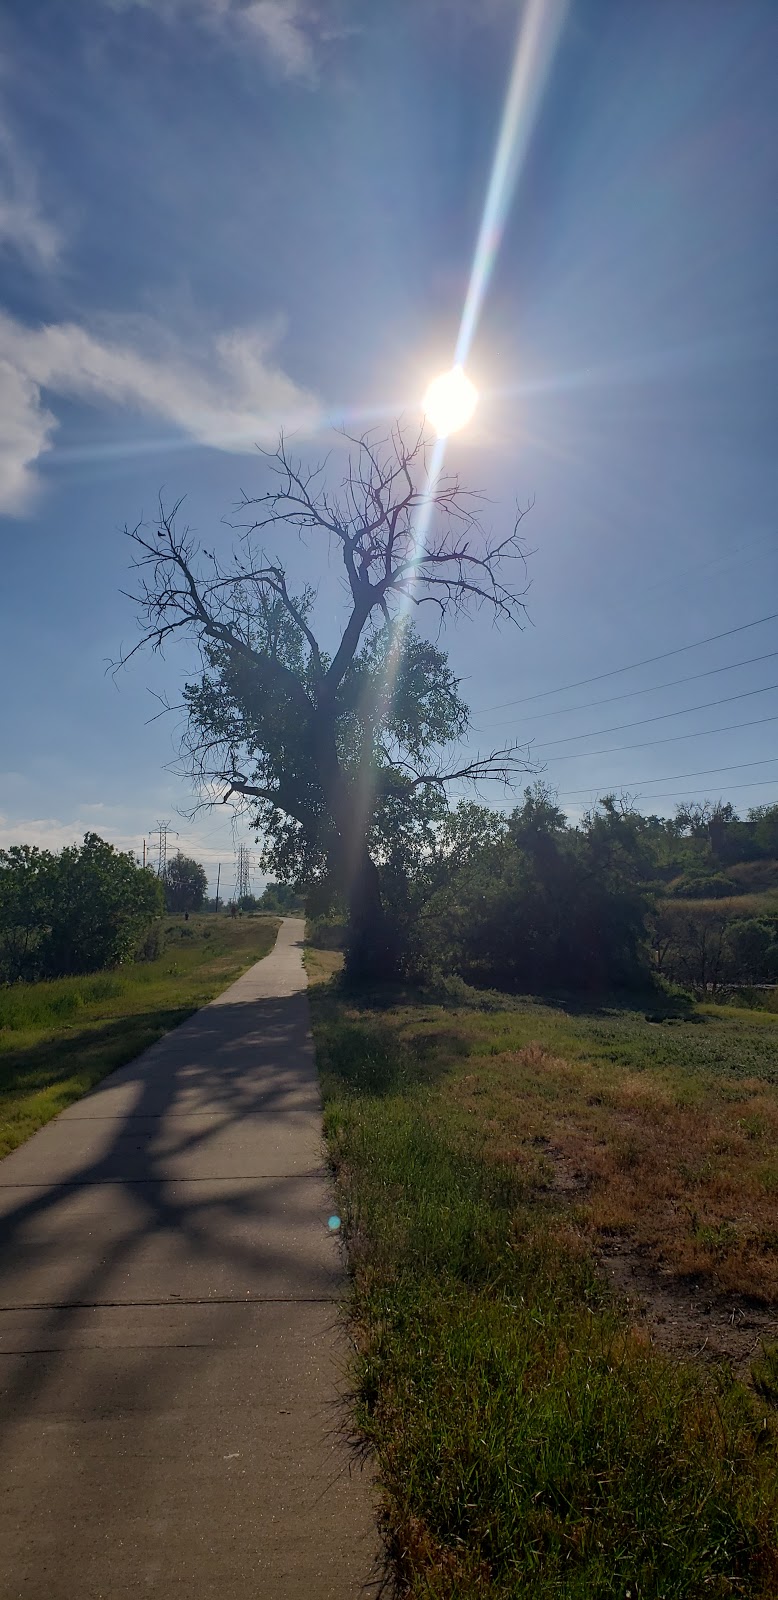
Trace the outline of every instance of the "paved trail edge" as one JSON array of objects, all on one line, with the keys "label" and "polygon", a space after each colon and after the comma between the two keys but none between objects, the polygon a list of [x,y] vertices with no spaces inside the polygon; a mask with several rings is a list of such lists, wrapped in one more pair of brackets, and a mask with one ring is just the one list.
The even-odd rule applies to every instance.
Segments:
[{"label": "paved trail edge", "polygon": [[340,1306],[346,1287],[338,1244],[326,1228],[331,1202],[322,1146],[321,1109],[301,957],[303,922],[284,919],[274,949],[210,1004],[73,1105],[0,1163],[0,1590],[10,1600],[124,1600],[141,1595],[170,1600],[347,1600],[371,1590],[381,1566],[369,1471],[356,1465],[343,1438],[346,1340]]}]

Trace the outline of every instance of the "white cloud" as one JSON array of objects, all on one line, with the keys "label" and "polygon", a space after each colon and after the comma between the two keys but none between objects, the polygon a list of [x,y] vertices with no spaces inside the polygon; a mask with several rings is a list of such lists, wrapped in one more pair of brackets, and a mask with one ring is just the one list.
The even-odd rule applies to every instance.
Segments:
[{"label": "white cloud", "polygon": [[21,512],[34,492],[35,480],[29,466],[49,447],[51,433],[56,426],[56,419],[41,403],[39,387],[31,378],[12,363],[0,357],[0,512]]},{"label": "white cloud", "polygon": [[41,212],[35,175],[8,127],[0,121],[0,249],[14,249],[29,263],[48,269],[55,264],[60,253],[61,241],[59,230]]},{"label": "white cloud", "polygon": [[253,0],[246,8],[236,13],[237,20],[245,28],[255,31],[285,75],[291,77],[309,77],[314,73],[315,63],[311,13],[296,0]]},{"label": "white cloud", "polygon": [[164,331],[145,321],[135,324],[136,341],[99,337],[73,322],[32,328],[0,313],[0,512],[22,512],[35,486],[34,463],[51,445],[57,419],[44,403],[43,395],[77,398],[93,405],[109,404],[165,419],[177,433],[211,447],[232,452],[252,451],[255,445],[274,443],[280,428],[313,431],[320,415],[314,398],[295,384],[272,359],[273,334],[253,327],[217,337],[198,360],[177,346]]},{"label": "white cloud", "polygon": [[122,850],[139,848],[137,837],[110,827],[101,827],[98,818],[82,819],[78,817],[71,821],[63,821],[57,818],[35,817],[12,819],[0,813],[0,848],[7,848],[13,844],[26,844],[53,851],[57,851],[75,843],[81,843],[86,832],[95,831]]},{"label": "white cloud", "polygon": [[[103,0],[116,12],[139,6],[150,9],[167,22],[190,18],[202,26],[218,28],[223,34],[239,43],[251,38],[258,44],[272,64],[286,77],[311,78],[314,72],[316,43],[331,36],[330,20],[325,23],[318,6],[310,0]],[[333,0],[326,0],[327,6],[332,9]]]},{"label": "white cloud", "polygon": [[[141,859],[144,833],[147,841],[148,859],[154,860],[154,841],[141,822],[135,828],[126,807],[107,806],[101,803],[83,803],[70,820],[36,816],[13,818],[0,812],[0,849],[24,843],[55,852],[74,844],[81,844],[86,832],[95,832],[118,850],[131,851]],[[226,899],[232,891],[234,851],[237,835],[233,838],[230,823],[225,819],[219,840],[214,841],[214,828],[207,825],[203,833],[195,825],[171,837],[168,844],[169,855],[179,849],[202,863],[208,872],[211,894],[215,888],[217,869],[221,864],[221,893]]]}]

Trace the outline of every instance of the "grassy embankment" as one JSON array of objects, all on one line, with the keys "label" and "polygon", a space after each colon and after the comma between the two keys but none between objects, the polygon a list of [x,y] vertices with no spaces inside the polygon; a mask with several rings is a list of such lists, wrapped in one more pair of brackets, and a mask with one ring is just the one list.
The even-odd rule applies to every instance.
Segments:
[{"label": "grassy embankment", "polygon": [[326,1103],[326,1127],[352,1272],[358,1349],[355,1379],[358,1423],[378,1455],[390,1548],[403,1592],[427,1600],[626,1600],[673,1600],[778,1593],[776,1541],[778,1359],[756,1345],[744,1369],[660,1350],[609,1286],[600,1251],[616,1240],[664,1285],[700,1284],[714,1303],[748,1292],[764,1305],[778,1289],[778,1016],[710,1006],[656,1021],[614,1005],[588,1009],[473,995],[445,1005],[398,993],[356,1003],[324,980],[336,962],[331,951],[308,956],[316,1039]]},{"label": "grassy embankment", "polygon": [[270,917],[231,918],[202,916],[164,918],[162,951],[157,959],[130,964],[109,972],[0,989],[0,1156],[8,1153],[59,1111],[93,1087],[106,1074],[133,1057],[220,992],[253,962],[267,954],[274,944],[279,919]]}]

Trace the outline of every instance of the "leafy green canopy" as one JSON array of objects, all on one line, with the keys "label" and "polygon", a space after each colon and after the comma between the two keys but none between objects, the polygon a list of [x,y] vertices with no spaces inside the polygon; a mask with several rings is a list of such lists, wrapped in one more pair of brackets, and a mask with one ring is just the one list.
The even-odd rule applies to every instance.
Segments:
[{"label": "leafy green canopy", "polygon": [[121,852],[94,833],[86,833],[82,846],[70,845],[57,854],[24,844],[0,851],[0,980],[46,977],[94,971],[121,963],[132,955],[143,931],[164,908],[162,886],[150,872],[140,867],[131,852]]},{"label": "leafy green canopy", "polygon": [[[334,700],[334,727],[338,762],[375,859],[385,865],[418,847],[418,830],[444,813],[443,775],[436,776],[435,757],[463,735],[468,726],[468,713],[445,655],[406,621],[372,627],[344,675]],[[271,690],[253,658],[211,641],[204,644],[202,677],[184,687],[183,696],[189,719],[185,747],[203,782],[217,783],[249,799],[251,820],[265,843],[260,865],[286,882],[309,883],[329,875],[334,857],[334,817],[322,784],[313,726],[301,715],[298,700],[275,685]],[[252,651],[280,662],[313,698],[314,669],[301,632],[280,602],[270,602],[256,608],[252,621]],[[308,615],[313,597],[309,591],[293,601],[302,618]]]},{"label": "leafy green canopy", "polygon": [[208,886],[207,875],[202,865],[179,851],[168,861],[164,879],[164,889],[166,908],[171,912],[189,912],[199,910],[204,901]]},{"label": "leafy green canopy", "polygon": [[418,882],[413,920],[421,961],[475,982],[511,989],[573,988],[634,983],[645,975],[645,919],[648,902],[639,837],[632,818],[611,805],[585,819],[579,828],[569,827],[549,792],[538,786],[525,792],[524,804],[507,815],[464,802],[442,822],[435,850]]}]

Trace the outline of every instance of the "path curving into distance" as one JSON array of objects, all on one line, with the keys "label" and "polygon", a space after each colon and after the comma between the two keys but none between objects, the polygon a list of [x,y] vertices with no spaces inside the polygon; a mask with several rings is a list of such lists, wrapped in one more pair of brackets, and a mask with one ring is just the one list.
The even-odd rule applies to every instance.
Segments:
[{"label": "path curving into distance", "polygon": [[342,1396],[346,1338],[339,1306],[346,1285],[338,1245],[326,1227],[332,1205],[323,1158],[321,1111],[302,962],[303,921],[284,919],[274,950],[210,1004],[111,1076],[0,1162],[0,1592],[6,1600],[134,1600],[352,1600],[375,1581],[381,1567],[369,1472],[356,1465],[342,1434],[348,1416]]}]

